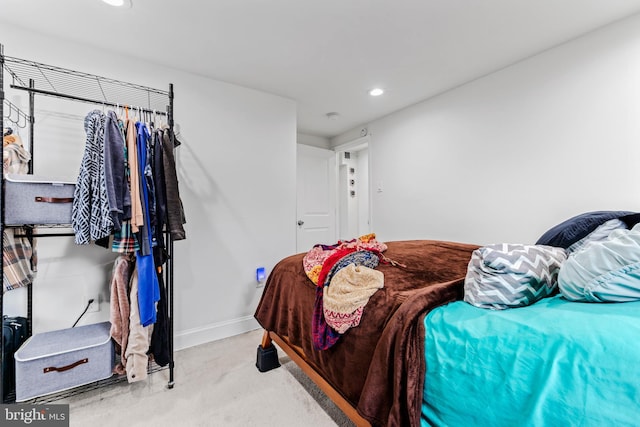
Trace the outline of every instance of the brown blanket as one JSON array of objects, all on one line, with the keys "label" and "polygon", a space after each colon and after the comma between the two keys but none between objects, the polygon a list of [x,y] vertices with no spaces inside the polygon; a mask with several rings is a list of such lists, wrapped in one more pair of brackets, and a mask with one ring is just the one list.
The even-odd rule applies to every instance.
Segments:
[{"label": "brown blanket", "polygon": [[347,331],[333,347],[320,351],[313,349],[311,324],[315,295],[314,285],[304,273],[302,261],[304,254],[289,256],[278,263],[268,278],[263,295],[254,315],[263,328],[288,338],[291,343],[302,348],[313,367],[367,419],[374,425],[389,425],[394,426],[419,425],[425,367],[423,342],[424,338],[423,317],[431,308],[462,298],[463,281],[471,254],[477,245],[440,241],[417,240],[387,242],[388,248],[384,255],[406,267],[381,263],[378,269],[384,273],[384,287],[373,295],[365,307],[360,325]]}]

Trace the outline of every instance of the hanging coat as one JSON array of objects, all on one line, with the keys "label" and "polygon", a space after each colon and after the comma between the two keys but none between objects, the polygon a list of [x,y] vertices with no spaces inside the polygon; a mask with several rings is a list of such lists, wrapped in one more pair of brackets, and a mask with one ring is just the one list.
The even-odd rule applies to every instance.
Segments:
[{"label": "hanging coat", "polygon": [[98,240],[108,237],[112,232],[113,224],[108,200],[105,175],[104,140],[105,116],[100,110],[93,110],[85,117],[84,124],[85,131],[87,135],[85,149],[74,193],[71,222],[75,233],[75,244],[88,244],[93,240]]},{"label": "hanging coat", "polygon": [[114,228],[115,231],[120,231],[123,221],[130,218],[130,212],[126,212],[127,208],[130,210],[130,196],[128,180],[126,175],[125,162],[125,142],[121,132],[115,112],[109,111],[106,117],[104,136],[105,173],[107,194]]}]

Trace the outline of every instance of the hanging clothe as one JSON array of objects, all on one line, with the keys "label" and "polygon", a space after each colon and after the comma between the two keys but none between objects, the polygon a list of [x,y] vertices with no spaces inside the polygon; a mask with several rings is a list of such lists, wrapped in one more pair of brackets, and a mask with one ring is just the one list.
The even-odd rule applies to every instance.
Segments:
[{"label": "hanging clothe", "polygon": [[165,366],[171,362],[171,356],[169,342],[169,324],[168,313],[167,294],[166,289],[162,275],[162,269],[159,267],[157,274],[160,287],[160,299],[157,304],[157,318],[153,328],[150,347],[150,352],[153,357],[155,362],[160,366]]},{"label": "hanging clothe", "polygon": [[5,143],[3,150],[3,171],[5,174],[9,173],[24,174],[28,173],[28,165],[32,155],[20,144],[13,142],[5,142],[14,135],[6,137],[4,137]]},{"label": "hanging clothe", "polygon": [[[124,155],[124,185],[126,186],[124,202],[123,217],[120,230],[114,230],[114,234],[112,244],[112,251],[118,253],[133,253],[139,249],[139,245],[132,228],[133,227],[131,219],[132,215],[132,211],[131,178],[131,167],[129,152],[126,141],[126,123],[118,119],[118,128],[122,137],[125,142],[123,149]],[[134,170],[137,166],[134,163]]]},{"label": "hanging clothe", "polygon": [[146,379],[147,375],[148,358],[147,354],[152,333],[153,325],[145,326],[141,325],[140,313],[138,309],[139,293],[139,281],[136,267],[132,274],[130,286],[130,305],[129,332],[127,345],[125,353],[126,363],[126,371],[128,382],[132,383]]},{"label": "hanging clothe", "polygon": [[136,122],[137,136],[138,161],[140,176],[141,198],[144,220],[144,225],[140,229],[140,250],[136,253],[136,257],[138,273],[138,302],[140,314],[140,321],[143,326],[149,325],[156,322],[156,303],[160,298],[160,294],[159,285],[156,273],[156,269],[151,250],[152,245],[151,241],[152,237],[149,212],[149,189],[147,184],[150,177],[150,170],[148,160],[148,145],[150,134],[145,124],[140,122]]},{"label": "hanging clothe", "polygon": [[85,131],[87,135],[85,149],[74,193],[71,222],[75,233],[75,244],[89,244],[92,240],[96,241],[109,237],[113,228],[113,221],[111,217],[106,185],[104,149],[104,132],[106,116],[100,110],[93,110],[85,117],[84,124]]},{"label": "hanging clothe", "polygon": [[149,194],[147,176],[148,149],[147,146],[149,138],[149,133],[144,123],[138,122],[135,124],[137,133],[136,146],[138,163],[136,168],[139,174],[139,192],[140,196],[142,221],[138,229],[137,236],[140,247],[139,252],[144,256],[151,254],[151,234],[149,210]]},{"label": "hanging clothe", "polygon": [[21,138],[18,134],[13,133],[13,131],[10,127],[6,132],[3,136],[3,146],[7,147],[6,146],[11,144],[15,144],[21,147],[23,146]]},{"label": "hanging clothe", "polygon": [[144,144],[145,154],[145,159],[143,173],[143,184],[146,194],[145,218],[149,226],[148,230],[151,251],[157,245],[156,232],[156,226],[157,222],[156,213],[156,194],[153,167],[152,146],[153,124],[144,124],[146,143]]},{"label": "hanging clothe", "polygon": [[166,224],[167,218],[166,185],[163,166],[162,130],[158,129],[153,132],[152,136],[150,153],[152,161],[152,168],[153,178],[155,185],[155,218],[153,219],[155,244],[153,248],[154,260],[157,267],[161,266],[167,261],[168,257],[164,242],[164,229]]},{"label": "hanging clothe", "polygon": [[174,147],[169,129],[165,129],[163,133],[162,143],[163,151],[163,160],[165,184],[166,188],[167,212],[167,219],[169,231],[173,240],[182,240],[186,238],[186,234],[183,226],[186,222],[184,211],[179,192],[178,181],[174,153]]},{"label": "hanging clothe", "polygon": [[109,111],[106,117],[104,135],[105,180],[108,200],[114,231],[120,231],[123,220],[130,219],[131,214],[130,210],[131,198],[125,168],[125,142],[119,127],[117,117],[114,111]]},{"label": "hanging clothe", "polygon": [[121,375],[125,373],[127,364],[126,356],[126,352],[128,345],[130,325],[130,291],[129,287],[135,263],[131,257],[125,255],[121,255],[115,260],[113,268],[110,290],[110,335],[116,344],[116,348],[120,355],[120,362],[115,366],[114,371]]},{"label": "hanging clothe", "polygon": [[14,229],[8,228],[3,230],[3,293],[7,291],[32,284],[34,277],[30,262],[32,255],[32,246],[27,238],[15,238]]},{"label": "hanging clothe", "polygon": [[143,215],[140,192],[140,176],[137,149],[137,130],[135,122],[132,120],[128,120],[126,124],[126,140],[128,160],[130,176],[131,214],[131,224],[132,232],[136,234],[139,230],[139,228],[143,223]]}]

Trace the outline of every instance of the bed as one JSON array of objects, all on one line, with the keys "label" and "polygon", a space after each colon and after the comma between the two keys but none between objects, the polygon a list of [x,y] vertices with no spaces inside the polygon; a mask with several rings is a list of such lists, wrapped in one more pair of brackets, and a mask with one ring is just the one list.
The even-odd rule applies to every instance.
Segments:
[{"label": "bed", "polygon": [[421,421],[423,426],[475,426],[490,425],[494,427],[529,426],[637,426],[640,418],[640,302],[598,304],[568,301],[559,294],[523,308],[498,311],[481,309],[462,301],[436,308],[424,317],[426,370]]},{"label": "bed", "polygon": [[423,347],[424,326],[420,321],[430,309],[461,298],[463,281],[471,254],[478,245],[428,240],[387,242],[386,257],[398,263],[381,263],[377,269],[384,273],[384,287],[371,297],[364,310],[360,325],[347,331],[334,346],[326,350],[315,350],[312,344],[311,331],[312,314],[315,298],[315,286],[307,276],[303,268],[303,253],[285,258],[276,265],[270,274],[255,314],[256,319],[266,331],[261,344],[262,348],[269,348],[272,339],[316,382],[357,425],[418,425],[422,401],[422,386],[424,374]]},{"label": "bed", "polygon": [[[396,263],[380,263],[377,269],[384,273],[384,286],[371,297],[364,310],[360,325],[347,331],[333,347],[316,351],[311,335],[315,287],[303,269],[303,253],[287,257],[276,265],[269,277],[255,316],[265,331],[260,348],[271,348],[274,340],[345,413],[358,426],[426,426],[601,425],[632,426],[640,416],[640,340],[640,303],[636,294],[621,304],[611,303],[607,292],[590,297],[603,299],[604,304],[569,300],[555,291],[510,309],[486,309],[462,300],[472,294],[467,286],[473,258],[484,248],[473,244],[427,240],[387,242],[386,257]],[[618,212],[600,217],[594,224],[554,228],[551,237],[565,239],[553,245],[577,248],[593,235],[603,240],[604,223],[631,213]],[[629,261],[640,270],[640,229],[636,229],[636,258]],[[586,252],[574,258],[586,265],[594,260]],[[633,275],[634,268],[624,265],[615,271]],[[615,227],[627,230],[632,224],[620,224]],[[634,225],[640,217],[634,213]],[[640,273],[633,280],[640,283]],[[610,260],[603,263],[612,269]]]}]

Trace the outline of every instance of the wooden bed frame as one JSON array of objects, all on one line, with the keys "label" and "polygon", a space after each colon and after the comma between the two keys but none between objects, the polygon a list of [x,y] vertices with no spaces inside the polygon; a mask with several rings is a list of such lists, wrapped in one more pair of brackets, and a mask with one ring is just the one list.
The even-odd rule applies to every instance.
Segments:
[{"label": "wooden bed frame", "polygon": [[304,353],[303,349],[290,343],[287,337],[281,337],[274,332],[265,330],[262,338],[261,345],[263,349],[267,349],[271,347],[274,341],[291,359],[327,396],[333,402],[343,411],[346,416],[354,422],[357,427],[371,427],[370,422],[361,416],[353,406],[335,389],[324,379],[307,359]]}]

